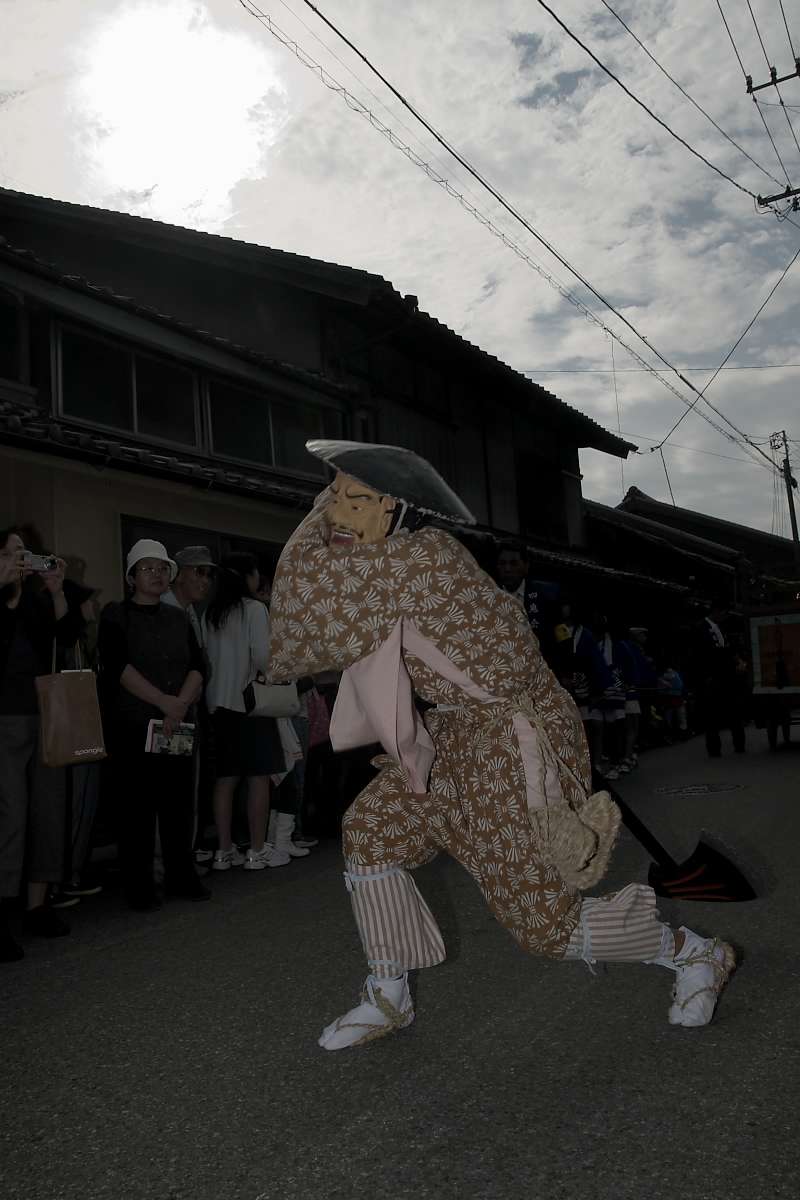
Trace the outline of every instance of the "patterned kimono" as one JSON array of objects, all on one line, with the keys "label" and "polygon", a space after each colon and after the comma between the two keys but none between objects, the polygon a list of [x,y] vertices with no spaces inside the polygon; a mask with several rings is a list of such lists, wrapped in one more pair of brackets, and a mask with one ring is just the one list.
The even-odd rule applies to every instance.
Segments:
[{"label": "patterned kimono", "polygon": [[513,715],[525,710],[546,727],[556,758],[561,791],[578,808],[592,787],[588,754],[577,709],[544,662],[518,599],[500,590],[456,538],[434,527],[353,547],[328,547],[327,491],[285,547],[272,591],[271,677],[277,681],[329,669],[344,670],[381,647],[402,616],[493,698],[489,704],[475,700],[404,648],[403,658],[417,695],[434,706],[423,717],[436,749],[426,794],[413,793],[400,766],[386,756],[377,762],[383,768],[346,813],[343,831],[345,859],[351,868],[376,873],[389,863],[412,869],[430,860],[440,849],[449,852],[471,872],[498,921],[530,952],[562,958],[581,915],[581,897],[539,853],[527,814],[526,781]]}]

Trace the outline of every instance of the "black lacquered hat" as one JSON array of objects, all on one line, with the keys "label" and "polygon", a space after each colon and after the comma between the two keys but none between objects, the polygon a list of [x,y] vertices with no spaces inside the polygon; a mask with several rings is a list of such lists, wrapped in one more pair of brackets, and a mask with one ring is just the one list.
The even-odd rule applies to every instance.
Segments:
[{"label": "black lacquered hat", "polygon": [[324,440],[306,441],[306,449],[313,455],[374,491],[402,502],[417,511],[455,524],[476,525],[475,518],[429,462],[408,449],[394,446],[346,441]]}]

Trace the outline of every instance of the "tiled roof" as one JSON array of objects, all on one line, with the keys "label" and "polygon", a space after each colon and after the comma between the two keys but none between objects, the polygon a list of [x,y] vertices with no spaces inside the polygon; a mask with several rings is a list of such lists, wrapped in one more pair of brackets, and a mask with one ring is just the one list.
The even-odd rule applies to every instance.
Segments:
[{"label": "tiled roof", "polygon": [[630,487],[617,509],[622,512],[641,515],[635,511],[639,506],[659,512],[676,515],[684,514],[687,518],[696,520],[709,526],[719,528],[721,532],[729,530],[743,536],[763,541],[765,545],[772,545],[783,550],[791,548],[791,540],[756,528],[684,508],[677,507],[657,500],[635,487]]},{"label": "tiled roof", "polygon": [[617,528],[621,527],[629,529],[634,535],[690,558],[699,560],[724,571],[735,571],[734,563],[742,557],[736,550],[683,531],[617,508],[612,508],[593,501],[584,500],[584,508],[588,517]]},{"label": "tiled roof", "polygon": [[174,330],[179,333],[213,348],[329,394],[343,398],[352,394],[350,386],[332,381],[326,376],[273,358],[160,312],[154,307],[140,304],[133,298],[115,293],[112,288],[94,284],[83,277],[67,274],[59,264],[43,262],[29,250],[11,246],[0,234],[0,262],[6,262],[49,280],[67,289],[78,292]]},{"label": "tiled roof", "polygon": [[134,434],[101,434],[79,427],[62,417],[54,418],[29,404],[0,399],[0,441],[26,449],[59,455],[88,462],[101,469],[107,466],[148,474],[175,482],[241,494],[295,508],[309,509],[322,485],[321,481],[292,480],[269,468],[225,466],[190,451],[170,451],[138,441]]},{"label": "tiled roof", "polygon": [[[404,299],[391,284],[381,276],[356,268],[329,263],[306,256],[249,243],[223,235],[188,229],[148,218],[39,197],[0,188],[0,198],[18,199],[28,209],[37,209],[58,218],[73,216],[132,235],[165,238],[205,254],[220,252],[262,264],[273,272],[297,274],[314,281],[306,284],[324,292],[335,286],[364,293],[363,303],[389,304],[396,312],[403,309]],[[555,422],[564,423],[580,443],[624,458],[636,446],[607,431],[596,422],[494,356],[455,332],[426,312],[420,311],[417,316],[435,336],[443,338],[492,372],[499,371],[507,382],[527,393],[533,404],[542,404]],[[195,329],[190,335],[199,336],[222,348],[230,347],[232,352],[254,355],[258,353]],[[188,332],[191,328],[171,318],[163,318]],[[138,306],[129,298],[117,298],[128,302],[144,313],[152,311]],[[106,292],[114,298],[112,289],[95,288],[97,292]],[[318,382],[325,377],[314,376]]]}]

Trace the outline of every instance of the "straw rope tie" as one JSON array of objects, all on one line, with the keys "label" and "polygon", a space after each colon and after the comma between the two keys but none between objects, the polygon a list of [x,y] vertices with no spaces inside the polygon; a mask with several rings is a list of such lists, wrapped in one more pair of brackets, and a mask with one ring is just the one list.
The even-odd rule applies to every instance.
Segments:
[{"label": "straw rope tie", "polygon": [[368,1031],[355,1042],[351,1043],[351,1047],[362,1045],[404,1028],[409,1015],[413,1012],[413,1004],[402,1012],[395,1008],[385,997],[379,988],[375,988],[374,980],[369,978],[364,989],[361,993],[361,999],[377,1009],[388,1019],[385,1025],[373,1026],[363,1022],[343,1022],[340,1018],[336,1024],[336,1032],[350,1028],[363,1028]]},{"label": "straw rope tie", "polygon": [[[690,956],[686,959],[674,960],[680,967],[705,965],[709,964],[713,966],[716,977],[715,983],[696,990],[678,1004],[677,998],[678,980],[673,984],[672,993],[673,1000],[682,1012],[695,997],[705,992],[712,992],[719,996],[722,989],[726,984],[735,965],[735,957],[732,947],[716,937],[711,948]],[[723,963],[719,962],[713,951],[718,947],[723,951]]]}]

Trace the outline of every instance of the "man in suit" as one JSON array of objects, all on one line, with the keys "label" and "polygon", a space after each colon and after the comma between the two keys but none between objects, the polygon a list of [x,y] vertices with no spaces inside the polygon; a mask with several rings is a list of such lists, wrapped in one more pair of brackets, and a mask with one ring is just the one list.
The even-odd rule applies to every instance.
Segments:
[{"label": "man in suit", "polygon": [[720,728],[730,727],[735,753],[745,753],[745,737],[742,708],[742,686],[745,664],[730,643],[722,627],[729,615],[729,604],[724,598],[713,599],[706,617],[692,626],[691,636],[690,680],[694,697],[695,710],[700,717],[704,729],[707,753],[714,758],[721,755]]},{"label": "man in suit", "polygon": [[548,665],[553,666],[555,643],[554,629],[560,618],[555,609],[561,586],[553,582],[535,580],[529,577],[530,566],[526,548],[520,544],[509,542],[500,545],[497,563],[497,575],[500,585],[504,590],[517,596],[525,611],[530,625],[540,644],[540,649]]}]

